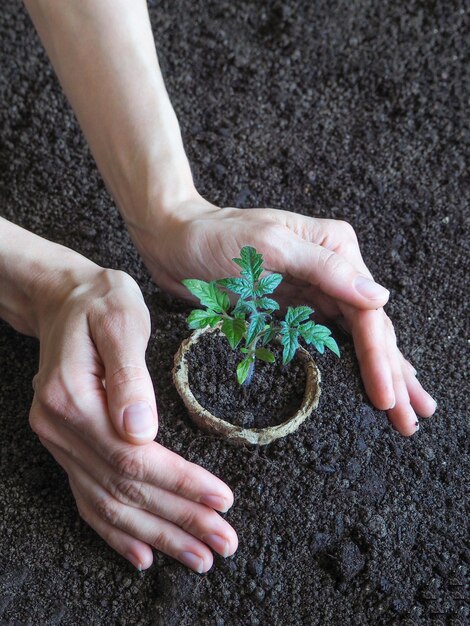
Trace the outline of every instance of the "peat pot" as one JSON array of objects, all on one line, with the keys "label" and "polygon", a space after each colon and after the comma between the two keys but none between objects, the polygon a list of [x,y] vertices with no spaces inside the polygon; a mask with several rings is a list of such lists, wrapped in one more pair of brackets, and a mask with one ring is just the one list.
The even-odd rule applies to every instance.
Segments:
[{"label": "peat pot", "polygon": [[295,413],[279,424],[262,428],[245,428],[231,423],[214,415],[200,404],[192,392],[189,383],[189,365],[187,356],[192,347],[203,338],[206,333],[218,333],[223,336],[218,327],[213,328],[208,327],[195,331],[181,343],[174,359],[173,378],[176,388],[184,403],[192,420],[201,428],[240,445],[247,444],[264,445],[293,432],[307,419],[318,404],[321,391],[321,374],[314,360],[308,351],[301,347],[298,348],[295,359],[301,359],[306,375],[306,381],[304,394],[300,406]]}]

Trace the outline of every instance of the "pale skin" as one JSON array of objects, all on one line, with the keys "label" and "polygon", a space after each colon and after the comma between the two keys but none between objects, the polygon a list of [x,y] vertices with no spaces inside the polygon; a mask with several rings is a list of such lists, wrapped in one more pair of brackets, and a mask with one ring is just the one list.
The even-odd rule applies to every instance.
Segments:
[{"label": "pale skin", "polygon": [[[417,380],[415,370],[398,349],[393,327],[383,308],[390,294],[374,281],[363,260],[354,231],[346,222],[309,218],[276,209],[219,208],[202,198],[195,188],[176,119],[161,76],[145,2],[141,0],[27,0],[25,4],[78,119],[107,186],[152,277],[160,287],[176,295],[188,297],[179,281],[190,276],[209,280],[235,274],[232,259],[244,245],[251,245],[264,254],[267,270],[283,273],[285,280],[280,295],[283,304],[310,304],[323,316],[337,321],[352,334],[366,390],[373,405],[385,411],[394,427],[406,437],[416,432],[419,416],[428,417],[435,411],[435,402]],[[80,514],[110,546],[141,570],[151,566],[154,547],[200,573],[210,570],[215,552],[227,557],[237,550],[237,533],[218,512],[226,512],[234,502],[230,487],[206,470],[188,462],[154,441],[158,426],[157,402],[144,357],[150,330],[149,315],[138,286],[127,274],[102,268],[66,248],[44,240],[0,218],[0,316],[20,331],[40,338],[40,367],[33,383],[35,393],[29,421],[35,433],[67,473]]]}]

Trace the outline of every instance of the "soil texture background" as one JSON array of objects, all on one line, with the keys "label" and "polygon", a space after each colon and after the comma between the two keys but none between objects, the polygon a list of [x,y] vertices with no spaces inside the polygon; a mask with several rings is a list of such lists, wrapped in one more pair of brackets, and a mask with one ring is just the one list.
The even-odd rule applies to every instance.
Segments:
[{"label": "soil texture background", "polygon": [[438,413],[409,440],[398,435],[365,396],[350,339],[340,336],[341,360],[329,354],[318,359],[324,388],[318,410],[295,434],[261,449],[233,447],[194,428],[170,380],[173,356],[188,331],[184,321],[190,307],[161,293],[151,282],[106,191],[73,116],[20,1],[4,0],[0,14],[0,214],[36,233],[76,249],[102,265],[127,270],[141,285],[154,322],[147,360],[157,389],[160,414],[159,442],[220,476],[235,490],[235,504],[226,517],[239,533],[240,547],[232,559],[217,558],[210,574],[201,577],[159,554],[152,569],[140,575],[79,519],[66,476],[29,428],[28,416],[39,345],[0,322],[0,624],[77,625],[247,626],[421,624],[464,625],[470,618],[465,584],[469,566],[465,480],[468,475],[468,385],[469,165],[470,51],[469,4],[463,0],[383,0],[243,0],[239,2],[190,0],[149,2],[164,77],[179,118],[198,188],[212,201],[225,206],[271,206],[314,216],[345,219],[355,227],[367,263],[378,281],[392,290],[387,310],[395,324],[400,346],[438,402]]}]

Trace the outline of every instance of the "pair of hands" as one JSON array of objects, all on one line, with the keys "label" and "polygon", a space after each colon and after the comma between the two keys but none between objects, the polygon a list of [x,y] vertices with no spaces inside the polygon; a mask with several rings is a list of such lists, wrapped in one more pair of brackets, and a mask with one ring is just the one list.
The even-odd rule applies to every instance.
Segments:
[{"label": "pair of hands", "polygon": [[[30,415],[31,428],[67,473],[80,515],[107,543],[139,569],[149,568],[153,560],[152,546],[200,573],[209,570],[213,562],[212,550],[226,557],[236,552],[238,540],[234,529],[217,513],[229,510],[234,498],[228,486],[204,469],[155,443],[158,421],[154,390],[144,359],[150,332],[149,314],[138,286],[126,273],[99,268],[81,258],[72,283],[51,283],[39,312],[40,366],[33,383],[35,393]],[[362,259],[353,229],[345,222],[308,218],[280,210],[217,208],[196,195],[176,207],[164,223],[147,224],[145,229],[129,225],[130,232],[156,284],[175,295],[188,297],[180,282],[184,278],[195,277],[207,280],[233,275],[232,259],[244,245],[252,245],[264,255],[266,268],[284,275],[285,279],[279,293],[282,304],[309,304],[324,317],[333,318],[352,334],[368,396],[377,408],[386,410],[394,426],[405,436],[416,432],[417,415],[430,416],[436,405],[417,380],[414,369],[398,350],[392,325],[383,308],[389,293],[374,282]]]}]

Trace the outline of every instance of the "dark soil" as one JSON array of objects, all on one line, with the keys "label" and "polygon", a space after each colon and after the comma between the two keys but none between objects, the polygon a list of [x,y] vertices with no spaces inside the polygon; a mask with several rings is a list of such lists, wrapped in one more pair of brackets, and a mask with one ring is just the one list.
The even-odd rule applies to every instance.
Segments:
[{"label": "dark soil", "polygon": [[270,364],[257,360],[252,381],[249,385],[239,385],[236,375],[237,364],[241,359],[240,352],[232,350],[225,337],[217,332],[203,335],[200,339],[190,350],[187,355],[190,388],[200,404],[214,415],[236,425],[248,428],[262,428],[279,424],[285,421],[299,409],[305,392],[306,376],[303,364],[299,359],[295,359],[285,366],[282,365],[282,349],[278,346],[269,346],[276,357],[276,363]]},{"label": "dark soil", "polygon": [[235,491],[235,504],[226,517],[239,533],[240,547],[233,559],[219,559],[204,578],[159,555],[153,568],[140,575],[79,519],[66,477],[29,428],[27,419],[38,355],[38,344],[0,323],[0,624],[5,625],[202,626],[462,625],[469,622],[468,572],[470,556],[466,491],[469,470],[468,319],[470,156],[469,6],[464,0],[383,0],[265,0],[219,1],[187,0],[150,2],[152,20],[165,78],[179,118],[199,188],[210,200],[226,206],[273,206],[308,215],[345,219],[355,227],[366,260],[377,279],[392,291],[387,310],[395,324],[400,345],[439,404],[435,418],[421,421],[420,432],[409,440],[398,435],[365,396],[350,339],[340,339],[341,358],[322,356],[323,391],[317,412],[293,434],[262,448],[232,447],[194,427],[171,381],[173,356],[188,331],[185,321],[189,308],[154,289],[97,172],[82,136],[20,2],[3,0],[0,15],[0,214],[27,228],[79,251],[101,264],[129,271],[140,283],[153,317],[153,333],[147,360],[157,388],[160,418],[159,442],[222,477]]}]

